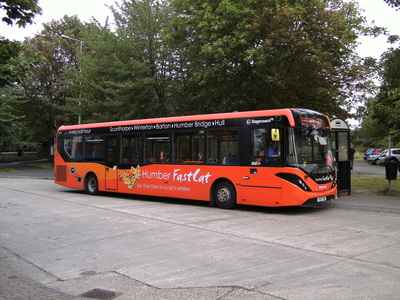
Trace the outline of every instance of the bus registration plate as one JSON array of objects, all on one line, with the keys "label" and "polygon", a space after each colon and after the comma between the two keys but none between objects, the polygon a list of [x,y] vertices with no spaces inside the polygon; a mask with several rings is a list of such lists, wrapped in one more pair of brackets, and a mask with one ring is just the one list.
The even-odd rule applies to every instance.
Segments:
[{"label": "bus registration plate", "polygon": [[327,197],[325,196],[321,197],[317,197],[317,202],[325,202],[327,199]]}]

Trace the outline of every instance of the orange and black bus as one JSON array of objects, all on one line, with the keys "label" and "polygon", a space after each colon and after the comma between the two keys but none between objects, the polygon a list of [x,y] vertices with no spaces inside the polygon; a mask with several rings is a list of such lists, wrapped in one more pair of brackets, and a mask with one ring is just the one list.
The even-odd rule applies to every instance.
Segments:
[{"label": "orange and black bus", "polygon": [[221,208],[231,208],[238,204],[265,206],[293,206],[328,201],[336,196],[336,181],[332,163],[329,138],[330,130],[330,122],[326,116],[318,112],[306,109],[277,109],[267,110],[173,117],[64,126],[60,127],[57,132],[55,159],[55,183],[68,187],[85,190],[89,194],[97,194],[101,191],[114,192],[209,201]]}]

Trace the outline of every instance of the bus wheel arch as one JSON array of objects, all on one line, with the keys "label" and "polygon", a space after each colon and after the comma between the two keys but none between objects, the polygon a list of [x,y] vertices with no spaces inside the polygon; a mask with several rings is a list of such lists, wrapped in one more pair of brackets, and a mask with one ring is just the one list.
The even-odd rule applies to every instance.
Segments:
[{"label": "bus wheel arch", "polygon": [[97,176],[92,172],[91,172],[87,174],[85,178],[85,192],[90,195],[95,195],[99,194],[99,185]]},{"label": "bus wheel arch", "polygon": [[237,204],[237,193],[235,187],[231,181],[224,178],[222,178],[214,182],[210,192],[211,194],[211,205],[215,205],[219,208],[228,209],[234,208]]}]

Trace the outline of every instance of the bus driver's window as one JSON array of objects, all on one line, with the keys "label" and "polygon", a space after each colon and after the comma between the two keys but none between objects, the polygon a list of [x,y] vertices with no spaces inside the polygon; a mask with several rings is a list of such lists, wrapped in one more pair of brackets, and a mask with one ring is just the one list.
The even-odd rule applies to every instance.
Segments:
[{"label": "bus driver's window", "polygon": [[280,145],[279,141],[272,141],[271,136],[271,129],[261,128],[252,130],[251,137],[251,165],[260,165],[275,166],[280,164]]}]

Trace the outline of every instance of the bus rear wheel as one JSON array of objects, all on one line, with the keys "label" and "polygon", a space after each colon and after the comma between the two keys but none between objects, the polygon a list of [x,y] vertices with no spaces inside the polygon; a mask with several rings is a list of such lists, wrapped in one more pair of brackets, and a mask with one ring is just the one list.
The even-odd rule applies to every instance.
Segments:
[{"label": "bus rear wheel", "polygon": [[236,191],[234,187],[230,182],[226,181],[220,181],[216,186],[214,190],[213,198],[214,202],[219,208],[230,209],[235,207],[236,205]]},{"label": "bus rear wheel", "polygon": [[99,194],[98,185],[98,180],[96,176],[97,175],[92,174],[88,176],[86,180],[85,189],[86,193],[90,194],[91,195],[95,195]]}]

